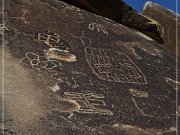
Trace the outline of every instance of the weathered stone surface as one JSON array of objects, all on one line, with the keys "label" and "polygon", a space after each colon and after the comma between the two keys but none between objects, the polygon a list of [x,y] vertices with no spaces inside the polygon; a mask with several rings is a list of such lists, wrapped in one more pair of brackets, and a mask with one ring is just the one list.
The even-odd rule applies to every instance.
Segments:
[{"label": "weathered stone surface", "polygon": [[[178,34],[176,33],[180,33],[180,29],[179,29],[176,27],[180,27],[180,22],[178,22],[178,26],[176,26],[176,18],[178,15],[178,20],[180,20],[180,16],[175,13],[172,11],[163,7],[158,4],[150,2],[147,2],[144,7],[143,14],[153,19],[159,23],[160,25],[160,27],[159,32],[164,41],[164,46],[168,48],[170,50],[175,54],[176,54],[176,42],[176,38],[178,38],[177,40],[180,41],[180,34]],[[180,42],[178,42],[179,49],[178,50],[179,53],[178,54],[180,57]]]},{"label": "weathered stone surface", "polygon": [[[136,12],[133,8],[123,2],[124,1],[118,0],[60,0],[76,6],[87,11],[100,15],[115,21],[131,28],[136,29],[160,43],[163,43],[163,41],[158,32],[159,24],[151,19],[141,14]],[[48,0],[43,0],[46,1]]]},{"label": "weathered stone surface", "polygon": [[[9,29],[5,31],[6,43],[4,47],[5,56],[0,55],[0,59],[4,58],[5,88],[3,92],[5,101],[0,100],[0,104],[4,104],[4,111],[5,115],[3,123],[5,124],[5,133],[12,135],[106,135],[132,135],[175,134],[176,130],[176,90],[173,85],[179,83],[175,80],[176,76],[175,57],[162,48],[158,43],[139,32],[99,16],[88,13],[77,8],[55,0],[48,1],[40,0],[34,0],[29,4],[17,3],[17,1],[10,0],[5,2],[9,8],[5,10],[6,26]],[[2,55],[2,48],[0,48],[0,52]]]}]

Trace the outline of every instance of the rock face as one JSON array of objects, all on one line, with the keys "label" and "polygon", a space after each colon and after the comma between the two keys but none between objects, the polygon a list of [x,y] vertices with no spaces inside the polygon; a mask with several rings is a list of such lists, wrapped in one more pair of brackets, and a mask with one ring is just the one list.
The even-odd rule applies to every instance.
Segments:
[{"label": "rock face", "polygon": [[[178,25],[176,25],[176,18],[177,16],[179,21],[180,19],[180,16],[175,14],[174,12],[163,7],[158,4],[153,3],[150,2],[146,3],[144,7],[143,14],[153,19],[159,23],[160,25],[160,27],[159,32],[165,43],[164,42],[164,46],[171,50],[175,55],[176,53],[176,37],[178,41],[180,41],[180,34],[179,35],[178,33],[178,37],[176,36],[178,32],[179,33],[180,33],[180,30],[176,27],[179,27],[180,28],[180,22],[178,22]],[[178,55],[180,56],[180,48],[179,46],[178,53],[179,51]],[[178,42],[178,44],[177,45],[180,46],[180,42]]]},{"label": "rock face", "polygon": [[120,0],[60,0],[66,2],[80,8],[93,13],[103,16],[112,20],[118,23],[122,24],[131,28],[136,29],[160,43],[163,43],[163,41],[158,32],[159,25],[158,23],[143,15],[139,13],[138,13],[131,7],[122,1]]},{"label": "rock face", "polygon": [[111,135],[138,135],[167,134],[175,134],[176,130],[176,93],[175,84],[180,84],[175,80],[176,76],[175,57],[162,48],[157,42],[139,32],[102,17],[88,13],[77,8],[55,0],[30,0],[10,0],[5,3],[6,7],[5,12],[5,24],[2,29],[8,28],[5,31],[5,37],[6,41],[0,49],[0,53],[5,52],[4,56],[0,55],[0,59],[4,61],[4,69],[0,65],[0,69],[4,74],[4,87],[1,92],[4,96],[4,102],[1,98],[0,103],[5,109],[0,111],[5,114],[4,119],[0,119],[5,126],[0,132],[11,135]]}]

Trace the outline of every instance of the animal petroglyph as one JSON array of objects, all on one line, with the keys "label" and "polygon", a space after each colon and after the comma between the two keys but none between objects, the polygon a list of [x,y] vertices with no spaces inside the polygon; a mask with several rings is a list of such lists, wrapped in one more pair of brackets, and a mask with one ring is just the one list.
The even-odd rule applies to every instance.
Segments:
[{"label": "animal petroglyph", "polygon": [[25,17],[28,11],[26,9],[22,11],[24,12],[23,13],[21,17],[9,17],[13,19],[18,19],[22,20],[25,24],[29,24],[30,22],[25,20],[27,19]]},{"label": "animal petroglyph", "polygon": [[[69,92],[65,92],[64,94],[67,99],[76,101],[80,106],[79,110],[76,112],[81,113],[97,114],[112,115],[114,114],[109,110],[105,109],[106,105],[107,106],[103,100],[101,99],[104,99],[104,96],[100,94],[88,93],[83,93]],[[100,109],[100,107],[103,107],[103,109]]]},{"label": "animal petroglyph", "polygon": [[137,84],[145,84],[147,83],[146,79],[144,75],[141,71],[131,60],[127,55],[123,53],[118,51],[113,51],[108,49],[104,49],[88,47],[84,49],[86,50],[85,51],[86,59],[94,74],[98,76],[97,77],[103,80],[114,82],[134,83]]},{"label": "animal petroglyph", "polygon": [[142,97],[146,98],[149,97],[148,93],[146,92],[136,90],[132,89],[129,89],[129,90],[132,96],[133,95],[135,97]]},{"label": "animal petroglyph", "polygon": [[70,45],[64,40],[62,39],[56,34],[52,32],[47,31],[44,33],[39,33],[37,36],[38,40],[43,42],[47,44],[45,45],[47,45],[52,48],[56,48],[62,50],[68,50],[70,49]]},{"label": "animal petroglyph", "polygon": [[76,56],[72,54],[71,55],[68,51],[64,50],[60,50],[55,48],[50,48],[46,53],[47,57],[51,59],[56,59],[62,61],[70,62],[74,62],[77,61],[76,58]]},{"label": "animal petroglyph", "polygon": [[101,32],[102,30],[103,33],[108,35],[108,33],[104,26],[100,25],[102,24],[94,23],[90,23],[89,25],[89,29],[92,30],[98,29],[96,30],[99,32]]},{"label": "animal petroglyph", "polygon": [[53,69],[57,67],[62,68],[62,64],[59,62],[55,60],[51,60],[44,57],[45,56],[40,56],[35,53],[31,52],[27,52],[24,58],[20,59],[20,62],[28,66],[30,66],[35,69],[38,70],[42,69],[46,69],[48,70]]},{"label": "animal petroglyph", "polygon": [[176,90],[178,90],[178,86],[180,86],[180,82],[174,80],[166,77],[164,77],[165,81],[172,87]]}]

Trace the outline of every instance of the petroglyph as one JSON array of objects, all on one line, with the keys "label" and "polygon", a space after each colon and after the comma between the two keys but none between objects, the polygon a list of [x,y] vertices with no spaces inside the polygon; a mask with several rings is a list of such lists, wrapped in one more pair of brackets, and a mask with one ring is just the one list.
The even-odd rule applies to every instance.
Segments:
[{"label": "petroglyph", "polygon": [[47,57],[51,59],[56,59],[62,61],[70,62],[74,62],[77,61],[76,58],[76,56],[72,54],[71,55],[68,51],[64,50],[60,50],[55,48],[50,48],[46,53]]},{"label": "petroglyph", "polygon": [[165,81],[172,87],[176,90],[178,90],[179,85],[180,87],[180,82],[174,80],[166,77],[164,77]]},{"label": "petroglyph", "polygon": [[61,63],[55,60],[51,60],[46,58],[47,57],[37,55],[37,54],[32,52],[28,52],[26,53],[24,58],[20,59],[20,62],[37,70],[43,69],[47,69],[48,70],[53,69],[57,67],[61,68],[63,67]]},{"label": "petroglyph", "polygon": [[96,23],[90,23],[89,26],[88,26],[90,30],[95,30],[96,28],[98,32],[101,32],[102,30],[103,33],[108,35],[108,33],[104,26],[100,24]]},{"label": "petroglyph", "polygon": [[28,11],[26,9],[21,11],[23,11],[23,13],[21,17],[9,17],[13,19],[18,19],[23,21],[25,24],[29,24],[30,22],[25,20],[27,19],[25,17]]},{"label": "petroglyph", "polygon": [[[114,115],[113,114],[110,110],[105,109],[106,105],[107,106],[103,100],[104,98],[104,96],[100,94],[88,93],[83,93],[69,92],[65,92],[64,94],[67,99],[76,101],[80,106],[79,110],[76,112],[80,113],[95,114]],[[103,109],[100,108],[103,107]]]},{"label": "petroglyph", "polygon": [[129,55],[134,57],[138,59],[142,59],[141,56],[139,56],[135,51],[137,50],[134,48],[138,48],[146,52],[147,53],[152,54],[150,55],[162,57],[161,51],[162,53],[162,51],[152,46],[152,44],[150,47],[150,44],[148,44],[145,46],[142,45],[144,44],[137,42],[128,42],[116,41],[115,44],[117,44],[123,51]]},{"label": "petroglyph", "polygon": [[82,44],[87,46],[91,46],[92,44],[92,40],[84,34],[84,31],[82,31],[82,35],[80,36],[73,36],[71,37],[79,39]]},{"label": "petroglyph", "polygon": [[59,83],[64,83],[69,87],[73,89],[79,87],[79,85],[77,83],[76,79],[73,77],[69,78],[71,77],[62,77],[64,78],[60,78],[58,79]]},{"label": "petroglyph", "polygon": [[[139,106],[134,97],[132,97],[132,100],[135,106],[142,116],[146,117],[157,118],[171,118],[168,116],[163,117],[165,116],[156,116],[149,114],[148,114],[143,111],[145,108],[140,109],[142,108],[140,107]],[[160,107],[156,107],[155,105],[156,109],[160,109]],[[155,106],[151,105],[151,108]]]},{"label": "petroglyph", "polygon": [[146,92],[136,90],[132,89],[129,89],[129,90],[132,96],[133,95],[135,97],[142,97],[146,98],[149,97],[148,93]]},{"label": "petroglyph", "polygon": [[146,79],[144,75],[141,71],[131,60],[127,55],[123,53],[118,51],[113,51],[108,49],[104,49],[88,47],[84,49],[86,50],[85,51],[86,59],[94,74],[99,78],[103,80],[114,82],[134,83],[137,84],[145,84],[147,83]]},{"label": "petroglyph", "polygon": [[52,32],[48,31],[44,32],[46,33],[39,33],[37,36],[38,40],[43,42],[47,44],[45,45],[47,45],[52,48],[56,48],[62,50],[67,50],[67,51],[70,49],[70,45],[64,40],[62,39],[56,34]]}]

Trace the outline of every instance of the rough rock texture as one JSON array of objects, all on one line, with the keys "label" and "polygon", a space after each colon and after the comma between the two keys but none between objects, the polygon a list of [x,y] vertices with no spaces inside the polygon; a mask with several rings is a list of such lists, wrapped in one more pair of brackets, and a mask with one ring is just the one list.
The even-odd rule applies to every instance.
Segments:
[{"label": "rough rock texture", "polygon": [[139,13],[138,13],[131,7],[122,1],[120,0],[60,0],[68,3],[85,10],[91,12],[105,17],[110,19],[114,21],[122,24],[131,28],[136,29],[160,43],[163,43],[163,41],[158,32],[159,24],[155,21]]},{"label": "rough rock texture", "polygon": [[[143,14],[153,19],[159,23],[160,25],[160,27],[159,32],[161,36],[164,41],[164,46],[168,48],[170,50],[175,54],[176,54],[176,42],[176,38],[178,38],[177,40],[179,41],[178,44],[179,47],[178,52],[179,52],[178,54],[180,57],[180,33],[179,35],[178,33],[178,37],[176,36],[178,31],[179,34],[180,32],[180,29],[179,29],[177,28],[176,23],[177,18],[176,20],[177,14],[172,11],[161,6],[158,4],[149,2],[147,3],[146,3],[144,7]],[[178,27],[180,28],[180,22],[178,21]],[[180,20],[180,16],[178,14],[178,19],[179,21]]]},{"label": "rough rock texture", "polygon": [[[55,0],[9,0],[6,1],[5,18],[6,25],[0,28],[5,30],[5,40],[4,49],[0,48],[0,54],[4,51],[6,55],[0,56],[0,60],[4,60],[4,90],[1,86],[1,92],[4,96],[4,102],[0,98],[0,104],[4,106],[4,120],[0,119],[6,126],[1,131],[8,135],[150,135],[161,134],[174,135],[176,131],[176,89],[175,85],[180,83],[176,81],[175,56],[165,50],[155,41],[139,32],[99,16],[88,13],[77,8]],[[0,69],[2,71],[2,65]]]}]

